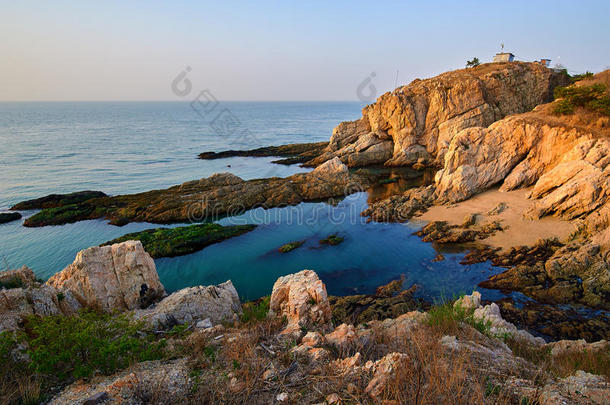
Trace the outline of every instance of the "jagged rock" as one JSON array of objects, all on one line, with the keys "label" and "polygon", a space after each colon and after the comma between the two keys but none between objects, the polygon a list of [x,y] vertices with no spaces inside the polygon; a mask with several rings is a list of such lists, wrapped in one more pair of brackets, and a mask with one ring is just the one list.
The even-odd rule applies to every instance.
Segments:
[{"label": "jagged rock", "polygon": [[304,270],[300,272],[281,277],[274,283],[270,301],[270,312],[275,315],[282,316],[286,316],[288,324],[284,332],[291,333],[300,331],[301,327],[316,326],[321,329],[331,321],[331,311],[327,296],[326,287],[314,271],[308,270]]},{"label": "jagged rock", "polygon": [[148,309],[136,311],[136,318],[143,319],[153,328],[167,328],[179,324],[187,323],[199,325],[199,321],[203,322],[208,321],[210,327],[220,324],[224,321],[233,321],[234,317],[242,312],[239,296],[231,281],[214,286],[199,286],[186,288],[175,292]]},{"label": "jagged rock", "polygon": [[610,348],[610,341],[602,340],[592,343],[587,343],[583,338],[578,340],[562,340],[555,342],[548,343],[546,347],[550,348],[550,352],[552,356],[570,355],[576,353],[592,352],[597,353],[607,352]]},{"label": "jagged rock", "polygon": [[379,222],[402,222],[406,221],[415,215],[426,211],[433,203],[434,186],[431,185],[422,187],[409,189],[401,195],[395,195],[383,200],[374,203],[361,213],[362,216],[370,217],[370,219]]},{"label": "jagged rock", "polygon": [[61,291],[70,291],[82,305],[108,312],[145,307],[165,294],[164,288],[158,277],[153,259],[144,250],[140,241],[127,241],[122,243],[100,247],[92,247],[78,252],[74,262],[63,270],[50,278],[47,283]]},{"label": "jagged rock", "polygon": [[36,283],[36,279],[35,275],[31,269],[24,265],[20,269],[14,270],[0,271],[0,288],[28,287],[34,286]]},{"label": "jagged rock", "polygon": [[369,342],[371,338],[370,330],[361,328],[357,328],[350,324],[350,325],[344,323],[335,328],[333,331],[324,336],[326,342],[329,344],[341,349],[344,349],[354,345],[363,346]]},{"label": "jagged rock", "polygon": [[480,320],[489,324],[491,333],[496,336],[502,336],[507,334],[512,336],[516,339],[521,340],[533,345],[543,345],[545,342],[542,338],[533,336],[529,333],[523,330],[519,330],[512,324],[504,320],[501,315],[498,305],[494,303],[481,307],[474,310],[473,317],[478,320]]},{"label": "jagged rock", "polygon": [[595,375],[579,370],[572,375],[553,383],[548,384],[544,386],[538,398],[538,402],[542,405],[569,404],[607,404],[610,397],[610,386],[607,380],[602,376]]},{"label": "jagged rock", "polygon": [[[337,156],[350,166],[363,164],[384,163],[388,165],[411,165],[421,161],[443,163],[443,157],[455,135],[462,129],[477,126],[486,126],[508,115],[529,111],[536,105],[550,100],[553,86],[559,82],[561,75],[538,65],[526,63],[482,65],[474,69],[461,70],[445,73],[430,79],[414,81],[408,85],[400,87],[379,97],[376,102],[364,108],[361,119],[351,122],[345,122],[336,127],[325,153],[309,163],[314,165]],[[380,150],[363,157],[373,145]]]},{"label": "jagged rock", "polygon": [[394,378],[396,378],[396,373],[397,369],[409,367],[409,358],[406,354],[393,352],[388,354],[374,364],[374,375],[367,386],[365,392],[374,399],[377,399],[387,387],[388,383]]},{"label": "jagged rock", "polygon": [[471,295],[466,295],[460,298],[454,302],[454,308],[461,308],[466,311],[472,311],[480,306],[481,302],[481,295],[478,291],[474,291]]},{"label": "jagged rock", "polygon": [[49,405],[77,404],[85,401],[100,393],[106,393],[104,404],[122,404],[127,403],[135,405],[149,404],[152,397],[160,403],[172,403],[179,398],[187,398],[193,384],[189,377],[190,369],[187,358],[168,361],[151,361],[138,363],[129,369],[107,377],[97,377],[90,381],[80,380],[65,388],[48,402]]},{"label": "jagged rock", "polygon": [[82,307],[70,292],[61,293],[51,286],[35,284],[25,288],[16,288],[0,290],[0,332],[7,330],[15,330],[19,329],[21,322],[28,316],[32,315],[45,316],[61,314],[66,315],[73,315]]},{"label": "jagged rock", "polygon": [[286,178],[274,177],[245,181],[234,175],[227,173],[216,174],[208,178],[188,182],[161,190],[154,190],[136,194],[98,198],[65,207],[46,209],[28,218],[23,224],[30,227],[69,223],[87,219],[104,218],[109,220],[111,224],[124,225],[130,222],[170,223],[183,222],[201,222],[206,219],[216,220],[222,215],[235,215],[250,209],[259,207],[268,208],[298,204],[305,201],[311,201],[345,196],[354,192],[365,190],[373,181],[372,177],[365,174],[349,173],[347,167],[338,159],[321,166],[309,173],[299,173]]}]

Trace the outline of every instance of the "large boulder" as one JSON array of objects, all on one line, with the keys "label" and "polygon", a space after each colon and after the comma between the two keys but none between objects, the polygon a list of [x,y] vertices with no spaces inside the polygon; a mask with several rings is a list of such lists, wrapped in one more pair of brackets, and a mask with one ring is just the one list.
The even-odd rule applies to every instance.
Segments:
[{"label": "large boulder", "polygon": [[209,319],[212,325],[216,325],[226,321],[233,321],[235,315],[241,313],[241,303],[237,292],[231,281],[214,286],[199,286],[186,288],[175,292],[150,308],[136,312],[136,317],[143,319],[153,328],[164,328],[183,323],[195,324],[199,321]]},{"label": "large boulder", "polygon": [[314,327],[323,328],[329,324],[332,315],[325,285],[313,270],[304,270],[300,272],[281,277],[274,284],[270,301],[270,311],[273,315],[284,316],[288,319],[288,324],[284,332],[287,333],[299,332],[302,327]]},{"label": "large boulder", "polygon": [[151,303],[165,295],[165,290],[159,279],[153,259],[144,250],[140,241],[128,241],[109,246],[93,247],[78,252],[74,262],[63,270],[49,279],[48,284],[62,291],[70,291],[82,305],[103,311],[108,312],[146,307]]}]

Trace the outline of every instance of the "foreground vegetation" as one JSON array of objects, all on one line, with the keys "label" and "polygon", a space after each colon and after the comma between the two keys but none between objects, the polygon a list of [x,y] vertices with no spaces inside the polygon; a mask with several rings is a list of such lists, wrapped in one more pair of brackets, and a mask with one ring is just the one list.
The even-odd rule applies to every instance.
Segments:
[{"label": "foreground vegetation", "polygon": [[145,230],[140,232],[130,233],[105,243],[102,245],[109,245],[122,242],[129,240],[138,240],[142,242],[144,248],[153,258],[168,257],[172,257],[189,254],[198,251],[211,244],[220,242],[229,238],[249,232],[256,228],[256,225],[240,225],[224,226],[214,223],[206,223],[202,224],[172,228],[160,228]]},{"label": "foreground vegetation", "polygon": [[107,375],[137,362],[162,358],[165,352],[166,340],[145,331],[142,324],[133,320],[125,314],[108,315],[90,311],[83,311],[76,315],[69,317],[59,315],[44,317],[31,316],[27,319],[22,332],[16,333],[5,331],[0,334],[0,393],[1,403],[27,403],[32,404],[43,402],[52,391],[53,387],[65,385],[79,378],[89,378],[95,375]]},{"label": "foreground vegetation", "polygon": [[[291,400],[304,403],[323,402],[334,395],[352,403],[372,403],[365,389],[372,376],[372,371],[360,366],[351,372],[341,372],[337,362],[358,354],[361,363],[378,360],[391,353],[405,353],[405,366],[394,370],[381,396],[385,400],[426,404],[439,403],[515,403],[502,374],[508,371],[491,364],[483,364],[467,350],[446,351],[442,343],[442,337],[455,336],[459,342],[473,342],[487,348],[497,345],[487,323],[474,320],[471,313],[446,302],[429,308],[427,320],[404,334],[397,334],[382,323],[368,322],[359,326],[370,331],[370,337],[364,340],[347,340],[343,344],[326,342],[321,346],[331,357],[316,362],[297,349],[299,338],[278,333],[287,325],[285,318],[269,317],[269,296],[243,305],[243,314],[238,322],[205,330],[194,330],[185,323],[161,334],[149,331],[140,323],[123,314],[110,315],[84,311],[72,317],[58,316],[28,318],[21,333],[3,332],[0,336],[0,404],[33,404],[45,401],[66,385],[78,379],[85,383],[96,376],[108,375],[142,361],[160,359],[187,358],[193,385],[186,397],[172,397],[170,387],[160,383],[146,398],[148,403],[271,403],[279,393],[289,392]],[[508,335],[500,337],[516,355],[538,366],[537,375],[517,367],[511,375],[535,380],[539,374],[541,387],[545,382],[543,375],[566,377],[578,369],[610,377],[610,356],[606,353],[580,353],[552,357],[548,349],[526,345]],[[517,403],[532,403],[530,397],[517,398]],[[485,367],[493,367],[495,373],[487,374]]]}]

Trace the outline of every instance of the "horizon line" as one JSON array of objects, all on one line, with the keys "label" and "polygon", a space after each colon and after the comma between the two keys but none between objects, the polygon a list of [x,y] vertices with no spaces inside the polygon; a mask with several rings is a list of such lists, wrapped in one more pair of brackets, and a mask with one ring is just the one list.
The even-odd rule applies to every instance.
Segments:
[{"label": "horizon line", "polygon": [[[128,100],[112,99],[82,99],[80,100],[0,100],[0,103],[20,103],[39,102],[43,103],[46,102],[50,103],[73,102],[185,102],[190,103],[194,100],[159,99],[150,100],[132,99]],[[344,100],[322,100],[304,99],[300,100],[296,99],[274,100],[255,100],[233,99],[224,99],[218,100],[221,104],[223,102],[354,102],[367,103],[358,99]]]}]

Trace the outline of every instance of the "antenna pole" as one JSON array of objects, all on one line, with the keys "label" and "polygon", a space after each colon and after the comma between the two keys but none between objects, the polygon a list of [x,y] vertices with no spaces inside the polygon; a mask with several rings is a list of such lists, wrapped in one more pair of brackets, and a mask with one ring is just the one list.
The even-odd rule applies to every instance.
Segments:
[{"label": "antenna pole", "polygon": [[399,73],[399,70],[397,70],[396,75],[394,88],[398,87],[397,86],[397,82]]}]

